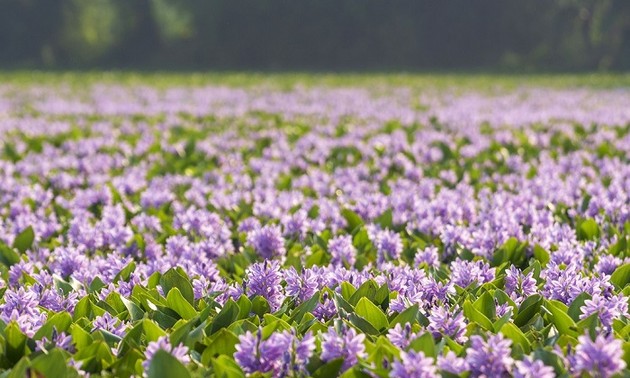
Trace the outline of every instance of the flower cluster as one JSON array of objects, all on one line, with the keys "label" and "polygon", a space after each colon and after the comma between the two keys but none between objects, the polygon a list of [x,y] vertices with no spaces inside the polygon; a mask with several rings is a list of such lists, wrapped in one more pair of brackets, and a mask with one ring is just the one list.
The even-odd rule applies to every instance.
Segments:
[{"label": "flower cluster", "polygon": [[475,377],[629,376],[630,203],[630,92],[623,90],[521,88],[486,92],[402,88],[268,87],[242,88],[215,86],[183,88],[98,84],[81,87],[0,84],[0,342],[2,375],[35,375],[150,376],[157,371],[174,376],[316,376],[432,377],[452,374]]}]

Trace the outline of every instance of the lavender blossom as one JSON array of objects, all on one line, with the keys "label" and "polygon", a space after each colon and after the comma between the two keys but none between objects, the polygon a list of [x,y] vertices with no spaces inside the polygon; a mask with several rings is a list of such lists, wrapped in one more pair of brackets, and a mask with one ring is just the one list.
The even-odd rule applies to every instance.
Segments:
[{"label": "lavender blossom", "polygon": [[513,373],[515,378],[555,378],[556,375],[553,368],[546,366],[543,362],[539,360],[535,360],[530,356],[526,356],[521,360],[515,362],[515,368]]},{"label": "lavender blossom", "polygon": [[391,377],[402,378],[429,378],[438,377],[437,370],[433,358],[425,357],[424,352],[418,352],[411,351],[407,352],[401,352],[400,360],[394,361],[392,365]]},{"label": "lavender blossom", "polygon": [[154,356],[157,351],[162,350],[166,351],[178,360],[185,365],[191,362],[191,360],[188,354],[188,348],[181,343],[175,347],[172,346],[167,336],[162,336],[156,341],[148,343],[145,353],[145,360],[142,364],[145,370],[145,372],[148,371],[150,364]]},{"label": "lavender blossom", "polygon": [[284,245],[284,241],[280,227],[276,225],[268,225],[254,229],[248,233],[247,238],[248,242],[260,256],[266,259],[270,259],[274,257],[280,257],[286,255],[286,250]]},{"label": "lavender blossom", "polygon": [[353,328],[349,328],[340,335],[333,327],[329,327],[328,332],[322,334],[322,353],[320,357],[324,361],[330,361],[339,358],[343,358],[344,362],[341,369],[345,371],[357,363],[359,359],[366,357],[364,342],[365,334],[357,334]]},{"label": "lavender blossom", "polygon": [[245,282],[247,295],[252,296],[259,295],[265,298],[269,303],[273,311],[278,309],[284,299],[284,291],[281,284],[282,280],[282,276],[278,261],[267,260],[263,263],[254,263],[247,269]]},{"label": "lavender blossom", "polygon": [[575,350],[572,366],[574,373],[586,373],[591,375],[605,378],[610,377],[622,371],[626,366],[623,356],[622,341],[613,337],[612,335],[608,336],[599,335],[593,340],[587,335],[583,335],[578,338],[579,343]]},{"label": "lavender blossom", "polygon": [[490,335],[485,342],[481,336],[475,335],[471,336],[471,345],[466,351],[466,361],[469,365],[472,376],[496,376],[494,377],[508,376],[514,362],[510,355],[511,340],[504,338],[501,333],[494,335]]},{"label": "lavender blossom", "polygon": [[328,241],[328,250],[332,257],[331,264],[339,266],[346,264],[353,266],[356,260],[356,249],[353,244],[351,235],[343,235],[332,238]]}]

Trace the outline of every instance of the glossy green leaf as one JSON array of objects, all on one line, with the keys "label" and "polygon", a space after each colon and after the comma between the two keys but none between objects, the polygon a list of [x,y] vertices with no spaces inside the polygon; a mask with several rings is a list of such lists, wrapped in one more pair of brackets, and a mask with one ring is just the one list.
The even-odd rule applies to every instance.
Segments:
[{"label": "glossy green leaf", "polygon": [[346,221],[347,225],[346,229],[350,232],[352,232],[356,230],[363,225],[363,221],[359,215],[353,211],[349,209],[346,208],[341,211],[341,214]]},{"label": "glossy green leaf", "polygon": [[360,316],[367,320],[374,328],[380,331],[387,329],[389,325],[387,318],[380,308],[375,305],[367,298],[364,297],[360,299],[355,307],[355,313]]},{"label": "glossy green leaf", "polygon": [[197,313],[193,306],[183,297],[180,291],[177,287],[173,287],[168,293],[167,298],[167,303],[170,309],[174,311],[184,319],[188,320],[191,319],[197,315]]},{"label": "glossy green leaf", "polygon": [[577,327],[575,323],[571,317],[567,313],[568,309],[565,305],[558,301],[553,300],[545,301],[545,307],[550,313],[550,319],[560,334],[565,334],[573,337],[577,337]]},{"label": "glossy green leaf", "polygon": [[611,276],[610,280],[613,284],[622,289],[626,287],[630,282],[630,263],[625,264],[615,269]]},{"label": "glossy green leaf", "polygon": [[514,344],[520,345],[524,352],[528,354],[531,350],[531,345],[527,338],[520,329],[512,323],[508,322],[502,326],[501,331],[504,335],[512,340]]},{"label": "glossy green leaf", "polygon": [[42,354],[32,360],[31,365],[32,369],[47,377],[64,377],[68,375],[68,367],[66,361],[66,357],[62,351],[58,349],[53,349],[46,354]]},{"label": "glossy green leaf", "polygon": [[212,365],[216,378],[241,378],[245,377],[245,375],[240,368],[233,359],[224,355],[222,355],[212,360]]},{"label": "glossy green leaf", "polygon": [[29,226],[14,238],[13,247],[17,249],[19,252],[24,253],[32,247],[35,236],[32,226]]},{"label": "glossy green leaf", "polygon": [[236,346],[239,342],[238,338],[234,333],[225,328],[218,331],[207,339],[206,344],[208,345],[203,352],[201,360],[204,365],[211,363],[212,359],[222,354],[232,356],[236,350]]},{"label": "glossy green leaf", "polygon": [[227,327],[234,322],[238,318],[240,311],[239,306],[230,298],[225,304],[221,310],[216,316],[213,320],[209,327],[207,331],[209,336],[223,328]]},{"label": "glossy green leaf", "polygon": [[344,360],[340,358],[341,359],[336,359],[328,362],[321,366],[313,373],[312,378],[325,378],[336,377],[339,373],[344,362]]},{"label": "glossy green leaf", "polygon": [[419,305],[415,304],[397,315],[390,323],[390,327],[394,327],[397,323],[403,325],[407,323],[413,324],[417,320],[417,316],[419,311]]},{"label": "glossy green leaf", "polygon": [[409,349],[413,350],[417,352],[424,352],[425,356],[432,357],[436,358],[437,351],[434,339],[430,332],[425,332],[419,337],[413,340],[409,345]]},{"label": "glossy green leaf", "polygon": [[6,357],[11,361],[15,363],[21,359],[25,354],[27,337],[24,335],[15,322],[10,322],[7,326],[4,331],[4,336],[6,343]]},{"label": "glossy green leaf", "polygon": [[474,307],[472,303],[468,300],[466,300],[463,305],[463,309],[465,317],[471,322],[476,323],[487,330],[493,331],[493,325],[491,321],[483,314]]},{"label": "glossy green leaf", "polygon": [[193,288],[188,278],[185,277],[177,270],[173,268],[170,269],[161,276],[159,281],[164,291],[164,295],[169,295],[168,294],[172,288],[177,288],[180,292],[183,297],[191,306],[194,302],[194,295]]},{"label": "glossy green leaf", "polygon": [[148,372],[148,378],[170,378],[174,377],[181,378],[191,377],[190,373],[180,361],[169,353],[161,349],[154,354],[149,365]]}]

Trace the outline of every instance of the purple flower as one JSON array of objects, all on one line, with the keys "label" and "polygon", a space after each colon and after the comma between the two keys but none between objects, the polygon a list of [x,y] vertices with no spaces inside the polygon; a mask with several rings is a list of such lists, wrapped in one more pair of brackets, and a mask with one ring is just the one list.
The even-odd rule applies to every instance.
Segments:
[{"label": "purple flower", "polygon": [[167,352],[177,359],[183,364],[186,365],[192,361],[188,355],[188,348],[181,343],[175,347],[172,346],[167,336],[162,336],[156,341],[148,343],[145,353],[145,360],[142,364],[146,373],[148,370],[151,362],[154,356],[159,350],[163,350]]},{"label": "purple flower", "polygon": [[285,289],[286,295],[297,299],[297,303],[300,303],[311,298],[316,292],[318,288],[318,279],[311,269],[303,269],[301,274],[298,274],[294,267],[292,267],[285,271],[285,277],[286,285]]},{"label": "purple flower", "polygon": [[468,364],[464,358],[457,357],[457,356],[453,351],[449,351],[446,355],[442,356],[438,356],[437,363],[438,368],[443,371],[454,374],[461,374],[469,369]]},{"label": "purple flower", "polygon": [[440,261],[439,259],[438,248],[433,246],[431,246],[422,250],[418,250],[414,259],[415,266],[419,266],[421,264],[426,264],[430,267],[434,267],[435,268],[439,267]]},{"label": "purple flower", "polygon": [[377,251],[377,262],[382,263],[389,260],[394,260],[398,259],[403,249],[403,243],[399,234],[390,230],[377,230],[373,241]]},{"label": "purple flower", "polygon": [[54,326],[50,341],[47,337],[35,341],[36,345],[36,349],[40,351],[45,351],[53,348],[58,347],[67,351],[74,352],[74,348],[73,344],[72,337],[64,332],[58,333]]},{"label": "purple flower", "polygon": [[318,303],[317,307],[313,311],[313,315],[318,319],[324,321],[330,320],[332,318],[337,314],[337,309],[334,302],[328,297],[328,293],[324,292],[322,296],[322,302]]},{"label": "purple flower", "polygon": [[31,290],[25,290],[22,286],[16,291],[9,289],[4,292],[4,304],[0,304],[0,317],[6,324],[14,320],[20,329],[28,336],[32,337],[47,319],[47,315],[39,309],[39,301],[37,293]]},{"label": "purple flower", "polygon": [[247,236],[247,241],[262,258],[266,259],[270,259],[274,257],[283,257],[286,253],[282,232],[280,227],[276,225],[266,225],[249,232]]},{"label": "purple flower", "polygon": [[308,333],[300,340],[292,333],[288,331],[273,333],[267,340],[262,340],[262,332],[260,329],[255,335],[248,331],[243,335],[239,336],[239,344],[236,345],[236,351],[234,354],[234,359],[246,373],[262,372],[260,373],[273,372],[272,376],[277,377],[288,376],[294,374],[307,374],[306,365],[312,355],[315,348],[315,340],[311,333]]},{"label": "purple flower", "polygon": [[116,317],[112,317],[107,311],[102,316],[98,316],[94,319],[93,324],[92,332],[98,330],[102,330],[107,331],[111,333],[120,337],[124,337],[127,325]]},{"label": "purple flower", "polygon": [[410,351],[408,352],[401,352],[400,360],[395,360],[392,365],[391,377],[400,378],[429,378],[438,377],[437,369],[434,363],[434,358],[426,357],[423,352],[418,352]]},{"label": "purple flower", "polygon": [[578,338],[579,343],[575,350],[575,354],[572,357],[572,365],[574,373],[591,374],[589,375],[605,378],[610,377],[622,371],[626,366],[623,355],[622,341],[611,335],[607,336],[599,334],[594,341],[587,335],[583,335]]},{"label": "purple flower", "polygon": [[627,316],[628,312],[628,298],[623,296],[622,294],[608,298],[599,294],[595,294],[591,299],[587,299],[584,304],[580,309],[582,312],[579,319],[584,319],[596,313],[598,314],[599,319],[604,327],[608,330],[611,328],[613,320]]},{"label": "purple flower", "polygon": [[308,218],[308,213],[304,210],[301,209],[293,214],[289,215],[285,215],[282,219],[282,224],[284,228],[284,234],[287,236],[291,236],[295,237],[301,241],[306,235],[309,229]]},{"label": "purple flower", "polygon": [[522,361],[515,361],[515,368],[513,374],[515,378],[554,378],[556,375],[553,368],[545,365],[542,361],[538,360],[534,360],[531,356],[525,356]]},{"label": "purple flower", "polygon": [[247,295],[252,296],[258,295],[264,297],[270,304],[272,311],[276,311],[280,306],[284,298],[283,288],[281,284],[282,278],[279,261],[265,260],[265,262],[252,264],[246,271],[246,277],[245,282]]},{"label": "purple flower", "polygon": [[471,336],[471,345],[467,350],[466,362],[468,363],[472,376],[477,377],[481,376],[496,377],[508,376],[514,361],[510,356],[511,350],[511,339],[505,339],[501,334],[489,335],[487,342],[480,336],[476,335]]},{"label": "purple flower", "polygon": [[420,334],[412,332],[411,325],[407,322],[403,327],[399,322],[395,327],[390,329],[388,332],[387,337],[392,344],[402,349],[406,349],[413,340],[417,338]]},{"label": "purple flower", "polygon": [[347,328],[341,335],[337,333],[333,327],[329,327],[328,332],[322,334],[322,350],[321,359],[327,362],[339,358],[343,358],[344,362],[341,369],[344,371],[356,364],[360,358],[365,358],[366,356],[364,343],[365,335],[361,333],[357,334],[354,328]]},{"label": "purple flower", "polygon": [[451,279],[453,283],[463,288],[468,286],[473,283],[477,283],[479,285],[494,280],[495,276],[495,268],[490,268],[489,264],[482,261],[467,261],[458,259],[451,264]]},{"label": "purple flower", "polygon": [[466,321],[461,311],[457,311],[457,309],[450,310],[445,307],[437,307],[432,309],[431,313],[428,318],[429,320],[429,326],[426,328],[432,333],[434,337],[438,338],[442,336],[448,336],[458,342],[464,342],[468,339],[465,335],[466,329]]},{"label": "purple flower", "polygon": [[243,335],[239,336],[239,344],[236,345],[236,351],[234,354],[234,359],[246,373],[252,373],[258,371],[264,372],[268,371],[271,367],[262,367],[260,350],[259,350],[262,339],[262,332],[260,331],[254,336],[249,330]]},{"label": "purple flower", "polygon": [[599,273],[607,275],[611,275],[615,271],[618,266],[622,264],[623,261],[619,258],[615,256],[606,254],[601,254],[599,260],[595,266],[595,271],[599,272]]},{"label": "purple flower", "polygon": [[346,264],[353,266],[355,262],[356,258],[356,249],[353,244],[352,237],[351,235],[342,235],[330,239],[328,242],[328,250],[332,257],[331,264],[338,266]]},{"label": "purple flower", "polygon": [[530,272],[526,275],[512,265],[509,269],[506,270],[505,283],[505,292],[514,300],[516,304],[520,304],[524,298],[526,298],[536,293],[537,289],[536,281],[533,277],[533,272]]}]

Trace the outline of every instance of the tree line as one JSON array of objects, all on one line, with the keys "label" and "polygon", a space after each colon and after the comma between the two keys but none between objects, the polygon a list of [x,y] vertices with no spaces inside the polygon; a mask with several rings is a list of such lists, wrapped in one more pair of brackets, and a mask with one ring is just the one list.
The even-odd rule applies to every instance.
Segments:
[{"label": "tree line", "polygon": [[622,70],[630,68],[630,1],[626,0],[313,0],[3,0],[0,4],[0,66],[7,68],[95,68],[177,69],[326,70],[516,69],[521,70]]}]

